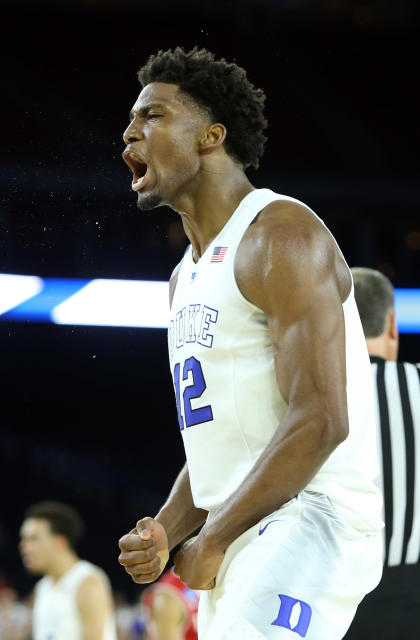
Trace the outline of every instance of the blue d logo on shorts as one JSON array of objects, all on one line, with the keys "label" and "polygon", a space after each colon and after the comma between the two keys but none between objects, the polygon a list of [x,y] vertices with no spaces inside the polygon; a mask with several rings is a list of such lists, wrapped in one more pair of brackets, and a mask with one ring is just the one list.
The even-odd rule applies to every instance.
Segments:
[{"label": "blue d logo on shorts", "polygon": [[280,602],[280,607],[277,619],[270,624],[283,627],[297,633],[302,637],[305,637],[311,620],[312,610],[308,604],[302,601],[283,594],[279,594]]}]

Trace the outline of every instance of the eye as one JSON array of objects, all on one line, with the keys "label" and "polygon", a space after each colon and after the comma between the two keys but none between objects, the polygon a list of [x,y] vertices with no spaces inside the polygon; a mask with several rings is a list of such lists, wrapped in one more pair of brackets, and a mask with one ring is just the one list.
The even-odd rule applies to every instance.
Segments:
[{"label": "eye", "polygon": [[160,118],[163,117],[163,114],[151,113],[149,113],[146,118],[147,120]]}]

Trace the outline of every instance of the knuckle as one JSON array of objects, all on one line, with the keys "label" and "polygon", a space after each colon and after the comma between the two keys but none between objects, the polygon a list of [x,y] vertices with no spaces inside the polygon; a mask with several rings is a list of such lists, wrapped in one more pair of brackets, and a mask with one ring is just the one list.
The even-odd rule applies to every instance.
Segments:
[{"label": "knuckle", "polygon": [[145,517],[138,520],[136,527],[140,526],[141,525],[149,524],[153,519],[150,517]]},{"label": "knuckle", "polygon": [[119,547],[122,551],[125,544],[127,535],[125,535],[119,539],[118,544]]},{"label": "knuckle", "polygon": [[145,557],[147,560],[151,560],[156,556],[156,552],[154,548],[149,548],[143,553],[145,553]]},{"label": "knuckle", "polygon": [[158,558],[155,558],[149,562],[145,563],[142,567],[142,569],[143,573],[147,574],[151,574],[155,573],[158,567],[158,561],[160,565],[160,562]]}]

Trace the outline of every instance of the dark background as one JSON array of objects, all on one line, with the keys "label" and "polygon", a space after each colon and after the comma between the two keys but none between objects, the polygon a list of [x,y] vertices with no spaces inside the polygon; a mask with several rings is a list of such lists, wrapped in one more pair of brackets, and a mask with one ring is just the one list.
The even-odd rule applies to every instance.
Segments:
[{"label": "dark background", "polygon": [[[252,82],[266,91],[269,143],[259,171],[248,172],[253,183],[302,199],[320,215],[335,236],[350,266],[369,266],[384,271],[397,287],[420,287],[420,235],[418,165],[420,101],[418,91],[418,9],[415,0],[340,1],[272,0],[145,2],[78,1],[34,2],[3,2],[0,38],[1,65],[0,272],[56,277],[166,279],[183,252],[186,241],[176,215],[165,207],[145,214],[136,210],[129,171],[121,160],[122,134],[139,90],[135,72],[158,48],[203,46],[245,67]],[[69,502],[80,510],[89,528],[80,552],[107,570],[115,587],[133,596],[137,590],[117,563],[117,540],[143,515],[153,515],[166,495],[183,460],[163,330],[150,330],[0,323],[2,414],[0,461],[2,472],[2,506],[0,514],[0,571],[24,595],[34,582],[24,575],[16,549],[18,531],[25,508],[39,499],[54,498]],[[420,361],[420,336],[402,335],[400,357],[410,361]]]}]

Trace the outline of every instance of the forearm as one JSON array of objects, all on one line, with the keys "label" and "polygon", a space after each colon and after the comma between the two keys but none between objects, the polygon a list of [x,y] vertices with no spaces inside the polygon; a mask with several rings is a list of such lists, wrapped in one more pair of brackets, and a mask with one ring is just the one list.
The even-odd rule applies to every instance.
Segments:
[{"label": "forearm", "polygon": [[197,529],[207,518],[208,512],[204,510],[196,508],[193,501],[187,464],[186,463],[177,478],[167,500],[160,510],[155,519],[163,525],[168,536],[169,550],[173,549],[176,545],[183,541],[186,537]]},{"label": "forearm", "polygon": [[210,546],[223,551],[242,533],[264,517],[280,507],[304,489],[337,445],[338,441],[330,437],[320,425],[320,419],[314,418],[312,422],[307,420],[295,423],[293,427],[286,430],[279,428],[253,468],[237,490],[222,504],[212,519],[207,522],[201,533],[202,537]]}]

